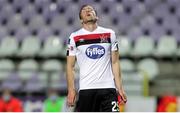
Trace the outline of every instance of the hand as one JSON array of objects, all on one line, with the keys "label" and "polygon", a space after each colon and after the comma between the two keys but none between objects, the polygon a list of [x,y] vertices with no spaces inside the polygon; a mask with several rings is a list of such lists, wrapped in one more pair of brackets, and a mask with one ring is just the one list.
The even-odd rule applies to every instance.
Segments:
[{"label": "hand", "polygon": [[70,90],[68,91],[67,102],[68,106],[71,107],[75,105],[76,95],[76,94],[75,90]]},{"label": "hand", "polygon": [[127,101],[127,97],[123,89],[119,90],[118,91],[119,95],[120,95],[123,102],[124,103],[128,102]]}]

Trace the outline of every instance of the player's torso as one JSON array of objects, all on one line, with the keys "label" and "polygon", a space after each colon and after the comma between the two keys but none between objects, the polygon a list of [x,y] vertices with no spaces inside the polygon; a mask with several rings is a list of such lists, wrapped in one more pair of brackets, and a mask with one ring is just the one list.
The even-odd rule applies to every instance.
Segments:
[{"label": "player's torso", "polygon": [[[90,32],[83,30],[81,32],[77,33],[77,35],[73,37],[74,39],[77,50],[76,54],[77,62],[80,68],[80,82],[81,86],[80,87],[81,89],[90,88],[100,88],[104,86],[107,87],[113,87],[111,65],[110,54],[111,56],[111,33],[110,31],[99,28],[100,29],[97,28],[94,32]],[[108,85],[104,85],[105,82]],[[82,85],[83,83],[83,87]]]},{"label": "player's torso", "polygon": [[[110,54],[111,44],[111,33],[103,29],[97,28],[95,31],[91,32],[89,32],[83,29],[79,32],[79,34],[74,37],[75,44],[77,48],[76,57],[77,55],[77,60],[78,60],[80,64],[82,60],[86,60],[86,62],[90,62],[91,63],[96,62],[101,59],[101,60],[109,58]],[[84,63],[83,61],[82,63]]]}]

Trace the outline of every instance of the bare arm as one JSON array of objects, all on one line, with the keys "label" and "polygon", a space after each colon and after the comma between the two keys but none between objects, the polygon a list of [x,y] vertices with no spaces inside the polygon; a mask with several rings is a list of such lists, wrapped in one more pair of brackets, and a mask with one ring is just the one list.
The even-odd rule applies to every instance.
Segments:
[{"label": "bare arm", "polygon": [[67,60],[66,75],[68,90],[68,101],[67,101],[69,106],[73,106],[74,105],[76,93],[75,92],[74,77],[75,74],[74,73],[75,57],[76,56],[67,56]]},{"label": "bare arm", "polygon": [[119,60],[119,52],[117,51],[112,51],[112,56],[111,57],[112,63],[112,67],[115,83],[116,87],[118,90],[118,91],[122,98],[125,103],[127,100],[124,90],[122,85],[122,81],[121,72]]}]

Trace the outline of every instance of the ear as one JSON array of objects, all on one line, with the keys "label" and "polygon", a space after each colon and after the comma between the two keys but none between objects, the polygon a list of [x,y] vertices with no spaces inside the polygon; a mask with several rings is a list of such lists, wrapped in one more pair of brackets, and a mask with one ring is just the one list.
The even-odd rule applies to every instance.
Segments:
[{"label": "ear", "polygon": [[80,22],[83,23],[83,21],[84,20],[80,19]]}]

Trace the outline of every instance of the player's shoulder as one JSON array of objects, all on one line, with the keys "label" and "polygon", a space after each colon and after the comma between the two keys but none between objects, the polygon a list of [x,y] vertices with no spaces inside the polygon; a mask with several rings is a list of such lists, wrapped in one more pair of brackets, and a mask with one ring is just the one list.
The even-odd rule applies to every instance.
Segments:
[{"label": "player's shoulder", "polygon": [[100,28],[98,29],[104,32],[115,33],[114,30],[113,30],[110,28],[103,27],[101,26],[97,26]]},{"label": "player's shoulder", "polygon": [[70,38],[72,38],[76,36],[81,34],[82,32],[82,28],[81,28],[77,30],[76,30],[70,34]]}]

